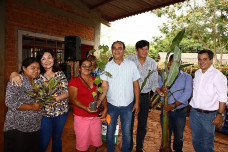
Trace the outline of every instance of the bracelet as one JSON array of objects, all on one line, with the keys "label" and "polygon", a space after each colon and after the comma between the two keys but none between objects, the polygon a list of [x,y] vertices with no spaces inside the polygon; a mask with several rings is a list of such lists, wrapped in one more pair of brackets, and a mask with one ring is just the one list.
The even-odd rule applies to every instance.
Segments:
[{"label": "bracelet", "polygon": [[99,99],[98,99],[101,103],[103,100]]},{"label": "bracelet", "polygon": [[217,112],[217,114],[221,115],[223,117],[226,115],[223,113]]}]

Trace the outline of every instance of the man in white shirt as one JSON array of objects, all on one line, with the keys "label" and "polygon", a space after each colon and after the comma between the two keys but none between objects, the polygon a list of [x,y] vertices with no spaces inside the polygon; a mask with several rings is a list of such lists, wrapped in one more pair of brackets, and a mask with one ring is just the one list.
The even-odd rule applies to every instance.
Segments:
[{"label": "man in white shirt", "polygon": [[[136,116],[139,112],[139,102],[140,92],[138,80],[140,76],[139,72],[134,62],[127,60],[123,58],[125,51],[125,45],[122,41],[117,41],[112,44],[112,48],[113,60],[107,63],[106,68],[105,66],[105,71],[109,72],[112,76],[110,77],[105,74],[101,74],[102,83],[102,87],[104,92],[99,98],[100,100],[104,99],[104,95],[106,94],[108,105],[108,113],[111,117],[111,121],[107,128],[107,136],[106,134],[107,148],[108,152],[115,152],[115,147],[113,146],[114,142],[114,135],[119,114],[120,116],[122,136],[122,145],[121,152],[127,152],[130,147],[130,131],[132,116],[132,112],[135,111]],[[135,103],[132,102],[135,96]]]},{"label": "man in white shirt", "polygon": [[198,53],[198,62],[200,69],[195,72],[195,77],[193,81],[193,96],[190,102],[191,107],[192,106],[189,119],[192,135],[193,145],[196,152],[214,152],[214,138],[215,126],[222,127],[224,114],[227,100],[227,78],[218,70],[213,67],[213,52],[209,50],[203,50]]}]

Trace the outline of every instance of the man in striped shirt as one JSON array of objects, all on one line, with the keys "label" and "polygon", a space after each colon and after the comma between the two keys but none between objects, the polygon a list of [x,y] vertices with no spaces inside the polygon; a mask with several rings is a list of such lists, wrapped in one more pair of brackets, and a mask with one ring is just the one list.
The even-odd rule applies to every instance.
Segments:
[{"label": "man in striped shirt", "polygon": [[[109,72],[112,76],[110,77],[105,74],[101,74],[102,83],[102,87],[104,92],[99,98],[99,100],[103,100],[106,93],[108,105],[108,113],[111,117],[111,121],[107,129],[107,134],[106,138],[107,144],[107,148],[108,152],[114,152],[115,150],[114,145],[113,147],[114,141],[114,135],[118,118],[120,116],[122,135],[122,145],[121,152],[127,152],[130,147],[130,131],[132,116],[132,111],[134,111],[136,115],[139,113],[139,100],[140,92],[138,80],[140,76],[139,72],[134,62],[124,59],[125,48],[125,44],[121,41],[117,41],[112,44],[112,49],[113,59],[106,64],[105,71]],[[132,101],[135,97],[135,103]]]}]

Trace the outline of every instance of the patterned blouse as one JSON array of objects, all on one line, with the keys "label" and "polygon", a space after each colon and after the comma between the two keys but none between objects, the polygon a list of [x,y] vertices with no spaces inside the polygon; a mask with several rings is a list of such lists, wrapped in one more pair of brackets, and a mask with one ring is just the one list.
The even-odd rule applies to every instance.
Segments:
[{"label": "patterned blouse", "polygon": [[[42,110],[42,114],[45,116],[50,117],[56,117],[65,113],[68,112],[69,107],[68,103],[69,99],[68,97],[67,99],[59,101],[51,102],[50,101],[47,105],[43,106]],[[58,80],[60,77],[60,81],[61,85],[54,94],[57,96],[62,94],[62,92],[68,92],[68,82],[65,75],[62,71],[57,71],[59,72],[55,72],[54,76],[55,80]],[[41,73],[35,81],[35,84],[38,85],[42,83],[48,83],[49,81],[50,80],[43,75]]]},{"label": "patterned blouse", "polygon": [[4,125],[4,131],[13,130],[15,129],[24,132],[34,132],[40,130],[41,120],[42,116],[41,111],[25,110],[17,110],[23,103],[31,104],[35,102],[28,93],[24,92],[27,91],[25,90],[32,91],[32,87],[30,82],[24,74],[22,74],[23,78],[21,86],[12,85],[10,80],[7,85],[6,92],[5,103],[8,108]]}]

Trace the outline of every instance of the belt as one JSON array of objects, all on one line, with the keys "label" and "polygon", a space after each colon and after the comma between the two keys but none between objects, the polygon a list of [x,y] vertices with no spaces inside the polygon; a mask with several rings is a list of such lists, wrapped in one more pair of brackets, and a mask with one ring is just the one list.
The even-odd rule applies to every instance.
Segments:
[{"label": "belt", "polygon": [[149,91],[148,93],[140,93],[140,96],[149,95]]},{"label": "belt", "polygon": [[172,112],[176,112],[184,110],[186,107],[182,107],[184,108],[176,109],[171,110]]},{"label": "belt", "polygon": [[204,110],[196,108],[194,108],[197,112],[204,113],[210,113],[217,112],[217,110],[210,111],[208,110]]}]

